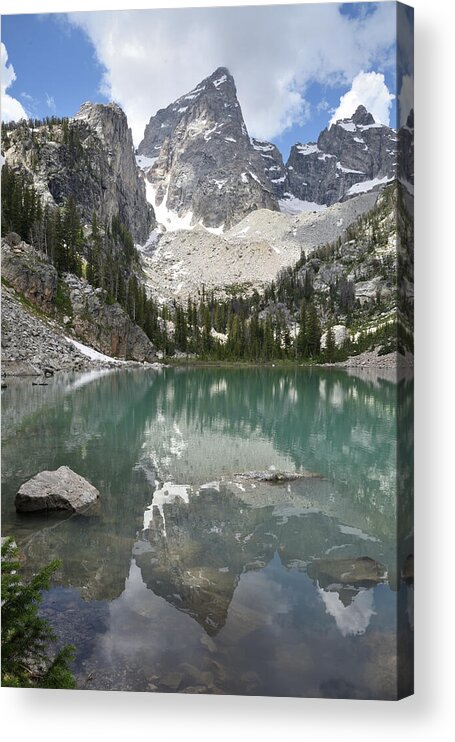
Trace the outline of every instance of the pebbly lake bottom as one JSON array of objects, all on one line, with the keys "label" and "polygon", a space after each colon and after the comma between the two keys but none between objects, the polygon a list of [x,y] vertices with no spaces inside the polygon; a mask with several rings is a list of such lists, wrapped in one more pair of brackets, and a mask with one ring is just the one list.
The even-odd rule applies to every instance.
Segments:
[{"label": "pebbly lake bottom", "polygon": [[[42,609],[62,642],[77,645],[74,671],[79,688],[143,691],[350,698],[396,699],[412,691],[412,575],[408,567],[412,546],[412,383],[321,369],[249,369],[164,369],[158,373],[138,369],[55,377],[48,387],[32,387],[30,381],[13,382],[3,394],[2,509],[3,535],[12,534],[25,556],[25,568],[31,572],[57,557],[63,563],[50,591],[44,594]],[[88,479],[101,491],[101,507],[93,515],[65,517],[54,515],[20,516],[13,508],[18,485],[44,468],[54,469],[64,463]],[[276,483],[262,482],[238,476],[251,471],[311,471],[319,477]]]}]

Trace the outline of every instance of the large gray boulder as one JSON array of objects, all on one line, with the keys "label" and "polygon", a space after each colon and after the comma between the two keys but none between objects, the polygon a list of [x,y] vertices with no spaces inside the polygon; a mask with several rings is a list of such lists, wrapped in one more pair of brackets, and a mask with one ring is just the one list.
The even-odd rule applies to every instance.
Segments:
[{"label": "large gray boulder", "polygon": [[80,512],[85,510],[96,502],[100,494],[98,490],[89,482],[66,466],[62,466],[54,471],[42,471],[23,484],[16,495],[15,502],[16,510],[20,512],[30,512],[50,510],[67,510],[75,512]]}]

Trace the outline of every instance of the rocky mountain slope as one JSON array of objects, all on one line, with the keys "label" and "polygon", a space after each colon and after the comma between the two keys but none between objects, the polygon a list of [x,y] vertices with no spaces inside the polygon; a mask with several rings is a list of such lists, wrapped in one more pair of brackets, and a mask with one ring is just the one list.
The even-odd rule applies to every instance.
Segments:
[{"label": "rocky mountain slope", "polygon": [[194,296],[203,288],[214,291],[219,296],[228,296],[237,293],[249,294],[255,289],[259,290],[275,278],[280,269],[296,263],[303,252],[307,252],[342,235],[350,224],[373,207],[378,193],[368,193],[318,212],[310,212],[293,215],[262,209],[251,212],[243,220],[221,235],[207,233],[205,229],[181,230],[163,234],[159,240],[140,254],[148,288],[164,299],[183,301],[189,296]]},{"label": "rocky mountain slope", "polygon": [[78,351],[76,347],[63,336],[61,328],[56,322],[34,313],[13,288],[2,285],[1,290],[2,318],[2,338],[1,342],[2,372],[3,376],[39,376],[48,368],[53,370],[80,371],[92,368],[94,364],[87,356]]},{"label": "rocky mountain slope", "polygon": [[[102,289],[96,289],[85,280],[68,273],[60,276],[44,255],[12,234],[2,240],[2,278],[5,293],[2,308],[2,362],[11,364],[17,361],[38,368],[49,366],[55,369],[80,367],[81,353],[75,353],[76,346],[66,339],[63,335],[86,344],[100,353],[120,359],[144,362],[155,360],[155,349],[145,333],[134,323],[117,303],[109,303]],[[28,337],[26,329],[27,323],[33,331]]]},{"label": "rocky mountain slope", "polygon": [[[335,345],[339,348],[348,338],[353,342],[375,335],[384,352],[399,349],[402,354],[412,350],[413,302],[413,222],[408,203],[408,194],[400,184],[391,184],[381,191],[373,208],[362,215],[348,227],[342,237],[315,249],[297,262],[295,266],[282,271],[275,282],[275,291],[266,290],[266,300],[263,304],[265,313],[283,313],[289,326],[298,321],[302,291],[308,295],[317,307],[317,314],[322,328],[331,326]],[[323,333],[321,345],[324,349],[327,341],[327,333]]]},{"label": "rocky mountain slope", "polygon": [[151,118],[145,130],[144,137],[138,148],[138,161],[144,169],[149,186],[149,197],[159,214],[167,210],[163,220],[168,228],[172,223],[182,219],[187,227],[201,224],[207,228],[228,229],[253,210],[264,208],[278,211],[278,205],[265,169],[261,150],[251,142],[243,118],[233,78],[227,69],[221,67],[186,94]]},{"label": "rocky mountain slope", "polygon": [[126,116],[120,107],[112,103],[108,105],[85,103],[73,119],[57,119],[31,127],[26,122],[11,129],[5,129],[2,133],[2,151],[9,166],[24,173],[30,183],[34,185],[44,202],[51,206],[62,205],[70,196],[74,199],[84,220],[90,224],[94,210],[101,223],[110,222],[113,216],[118,216],[137,242],[144,242],[155,223],[153,209],[147,201],[144,181],[136,166],[131,132],[128,126]]},{"label": "rocky mountain slope", "polygon": [[338,121],[330,127],[321,132],[317,141],[306,144],[297,144],[292,147],[286,167],[287,174],[286,187],[287,192],[301,200],[330,205],[338,201],[375,189],[397,177],[397,134],[395,130],[381,124],[376,123],[372,115],[363,106],[359,106],[351,118]]}]

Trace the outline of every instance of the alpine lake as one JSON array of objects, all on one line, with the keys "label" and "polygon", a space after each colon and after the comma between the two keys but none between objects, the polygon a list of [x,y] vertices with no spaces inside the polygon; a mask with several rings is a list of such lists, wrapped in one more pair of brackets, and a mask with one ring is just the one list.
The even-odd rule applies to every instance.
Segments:
[{"label": "alpine lake", "polygon": [[[115,690],[374,699],[394,699],[410,691],[412,669],[407,658],[412,641],[412,378],[383,378],[374,372],[316,368],[167,368],[151,370],[125,368],[51,377],[47,386],[32,386],[31,380],[10,380],[2,395],[2,535],[12,535],[23,554],[25,574],[32,574],[55,558],[62,562],[50,590],[44,593],[41,613],[49,620],[62,643],[77,647],[73,669],[79,688]],[[18,514],[13,505],[19,485],[40,471],[66,465],[89,480],[101,493],[98,507],[86,514]],[[308,473],[312,476],[274,482],[243,474],[250,472]]]}]

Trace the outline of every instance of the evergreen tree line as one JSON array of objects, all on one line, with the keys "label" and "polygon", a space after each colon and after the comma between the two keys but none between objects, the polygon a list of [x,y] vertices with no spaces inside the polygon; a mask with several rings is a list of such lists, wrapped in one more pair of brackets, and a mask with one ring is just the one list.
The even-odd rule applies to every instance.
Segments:
[{"label": "evergreen tree line", "polygon": [[92,285],[105,289],[111,300],[126,300],[125,281],[133,270],[137,259],[132,236],[118,216],[114,215],[109,223],[101,225],[95,212],[93,213],[91,231],[85,233],[77,205],[73,197],[68,197],[62,207],[43,205],[42,201],[33,185],[27,183],[24,175],[3,164],[1,181],[2,189],[1,211],[2,221],[2,236],[12,231],[17,233],[25,241],[45,254],[59,272],[72,272],[79,276],[85,275]]},{"label": "evergreen tree line", "polygon": [[185,307],[174,302],[173,307],[163,306],[160,312],[158,321],[163,328],[167,327],[170,319],[174,325],[173,337],[169,338],[166,332],[166,343],[164,349],[168,352],[178,351],[195,355],[208,360],[270,361],[277,360],[316,359],[320,357],[321,327],[314,302],[302,302],[299,319],[291,330],[284,311],[265,312],[258,310],[261,299],[259,294],[252,298],[244,297],[235,297],[227,300],[215,298],[213,292],[207,297],[204,288],[197,300],[190,297]]},{"label": "evergreen tree line", "polygon": [[22,128],[29,133],[31,129],[36,129],[46,125],[49,129],[55,126],[60,126],[69,123],[69,117],[59,117],[52,115],[53,116],[48,116],[41,119],[32,117],[27,119],[21,119],[18,121],[2,122],[2,132],[10,132]]},{"label": "evergreen tree line", "polygon": [[82,249],[84,240],[82,227],[78,211],[73,197],[68,199],[62,208],[52,208],[47,205],[43,207],[42,202],[34,187],[27,183],[23,175],[15,172],[5,163],[2,169],[2,235],[12,231],[17,233],[24,240],[47,255],[59,272],[69,271],[82,276]]}]

